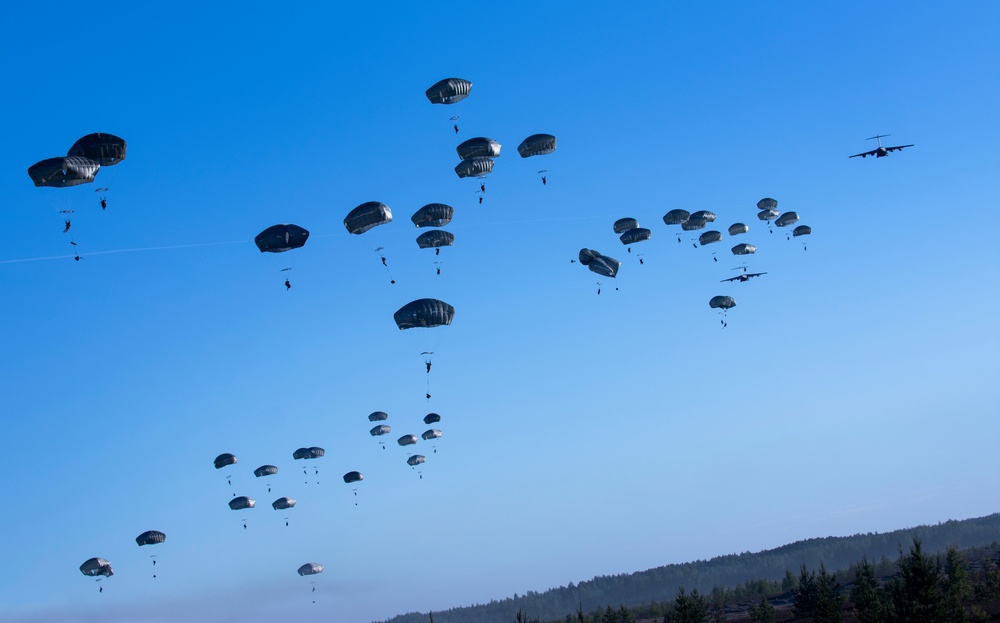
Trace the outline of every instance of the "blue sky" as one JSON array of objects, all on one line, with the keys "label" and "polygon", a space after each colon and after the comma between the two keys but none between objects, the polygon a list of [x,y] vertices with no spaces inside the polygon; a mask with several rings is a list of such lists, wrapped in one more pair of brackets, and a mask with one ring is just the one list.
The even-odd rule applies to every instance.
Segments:
[{"label": "blue sky", "polygon": [[[996,305],[1000,85],[996,76],[1000,9],[993,3],[636,4],[572,3],[281,5],[254,2],[226,7],[54,4],[42,15],[25,5],[10,9],[2,49],[8,148],[0,154],[5,244],[0,256],[6,327],[0,448],[8,465],[0,527],[9,563],[0,574],[0,609],[9,621],[167,621],[185,617],[263,621],[315,613],[334,621],[371,621],[414,610],[440,610],[610,574],[777,545],[802,538],[889,529],[995,512],[1000,481]],[[24,171],[92,131],[127,138],[128,160],[100,171],[95,184],[66,189],[35,188]],[[422,432],[427,411],[441,413],[444,435],[417,477],[400,446],[379,449],[366,415],[387,410],[394,434]],[[749,235],[706,248],[679,243],[660,217],[672,208],[715,211],[720,228],[746,221]],[[437,257],[417,249],[409,215],[431,201],[455,206],[455,245]],[[477,181],[455,177],[456,144],[479,135],[504,145],[480,206]],[[396,308],[419,297],[441,298],[457,307],[453,326],[400,332],[391,319]],[[757,222],[755,203],[769,195],[813,228],[807,249]],[[257,252],[252,237],[274,223],[297,223],[313,232],[306,246],[279,257]],[[392,207],[394,222],[354,238],[341,225],[351,208],[374,199]],[[473,81],[471,97],[453,106],[432,106],[422,92],[451,75]],[[623,260],[618,280],[602,279],[570,261],[585,246]],[[748,266],[768,275],[744,284],[719,284],[740,263],[727,249],[743,239],[760,247]],[[914,147],[881,159],[849,159],[877,132]],[[611,228],[623,216],[636,217],[654,236],[626,253]],[[559,137],[554,155],[521,160],[515,146],[538,131]],[[101,593],[77,568],[89,556],[107,557],[116,569]],[[307,484],[291,453],[312,444],[328,450]],[[724,330],[707,300],[718,293],[737,299]],[[309,580],[294,573],[305,561],[325,564],[312,604]],[[138,549],[133,537],[150,528],[167,533],[165,544]],[[251,471],[264,462],[279,465],[270,493]],[[247,514],[227,509],[234,490],[259,501]],[[215,471],[211,460],[222,451],[238,455],[235,469]],[[300,501],[292,512],[272,512],[269,501],[284,494]],[[428,403],[421,350],[435,350]],[[366,475],[355,496],[340,475],[355,468]],[[72,234],[62,233],[61,209],[74,209]],[[107,211],[97,207],[97,186],[109,186]],[[372,248],[384,247],[394,286]],[[71,260],[71,234],[85,260]]]}]

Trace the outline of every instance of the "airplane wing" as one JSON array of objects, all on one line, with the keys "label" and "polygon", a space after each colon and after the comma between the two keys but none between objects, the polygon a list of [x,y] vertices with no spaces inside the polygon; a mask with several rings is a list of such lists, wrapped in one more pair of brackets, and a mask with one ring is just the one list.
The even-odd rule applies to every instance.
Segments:
[{"label": "airplane wing", "polygon": [[900,150],[906,147],[915,146],[912,144],[908,145],[890,147],[887,147],[886,150],[887,152],[891,152],[896,150]]},{"label": "airplane wing", "polygon": [[720,282],[729,282],[736,281],[741,279],[741,276],[736,276],[736,277],[720,280]]},{"label": "airplane wing", "polygon": [[746,277],[754,277],[767,274],[766,272],[762,272],[760,273],[750,273],[746,274]]},{"label": "airplane wing", "polygon": [[849,158],[852,158],[860,156],[864,158],[868,156],[869,155],[875,155],[877,152],[877,150],[873,150],[869,151],[849,156]]}]

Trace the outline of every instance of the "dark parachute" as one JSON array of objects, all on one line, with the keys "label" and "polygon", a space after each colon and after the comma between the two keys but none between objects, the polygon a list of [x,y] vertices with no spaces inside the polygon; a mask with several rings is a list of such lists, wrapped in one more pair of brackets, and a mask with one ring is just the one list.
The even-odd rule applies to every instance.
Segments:
[{"label": "dark parachute", "polygon": [[615,278],[620,266],[620,262],[613,258],[603,255],[596,251],[584,248],[579,253],[579,261],[582,265],[586,266],[593,272],[605,276]]},{"label": "dark parachute", "polygon": [[378,425],[374,427],[369,431],[372,436],[379,436],[387,434],[391,431],[391,426],[383,424],[384,425]]},{"label": "dark parachute", "polygon": [[278,224],[267,228],[255,237],[254,241],[261,252],[280,253],[304,246],[309,236],[309,231],[299,226],[292,224]]},{"label": "dark parachute", "polygon": [[457,78],[447,78],[436,83],[424,92],[432,104],[453,104],[467,97],[470,93],[473,84],[468,80]]},{"label": "dark parachute", "polygon": [[293,454],[293,458],[297,460],[300,459],[314,459],[322,457],[325,455],[325,449],[318,447],[314,447],[304,448],[304,447],[296,450]]},{"label": "dark parachute", "polygon": [[424,463],[426,459],[424,455],[411,455],[407,460],[407,464],[411,466],[415,466]]},{"label": "dark parachute", "polygon": [[386,412],[380,411],[375,411],[368,416],[369,421],[373,422],[387,420],[389,416]]},{"label": "dark parachute", "polygon": [[739,255],[754,254],[758,248],[756,246],[748,243],[741,243],[734,246],[731,250],[734,255]]},{"label": "dark parachute", "polygon": [[480,157],[464,160],[455,166],[455,172],[460,178],[471,177],[478,177],[487,175],[493,170],[494,162],[491,158]]},{"label": "dark parachute", "polygon": [[750,230],[747,225],[743,223],[739,223],[735,223],[728,228],[728,232],[730,236],[733,236],[746,233]]},{"label": "dark parachute", "polygon": [[689,220],[691,215],[688,211],[681,209],[674,209],[669,211],[662,217],[665,224],[669,225],[682,224]]},{"label": "dark parachute", "polygon": [[109,577],[115,574],[108,560],[97,557],[86,560],[80,567],[80,571],[87,576],[100,576]]},{"label": "dark parachute", "polygon": [[306,563],[299,567],[297,571],[300,576],[313,575],[318,574],[323,572],[323,565],[316,563]]},{"label": "dark parachute", "polygon": [[760,211],[757,215],[759,220],[766,221],[770,221],[775,219],[779,217],[780,212],[773,208],[768,208]]},{"label": "dark parachute", "polygon": [[798,214],[794,211],[790,211],[783,214],[775,220],[775,225],[778,227],[784,227],[793,224],[799,220]]},{"label": "dark parachute", "polygon": [[456,149],[461,160],[468,160],[476,158],[494,158],[499,157],[501,150],[501,144],[497,141],[493,139],[485,137],[476,137],[465,141],[458,145]]},{"label": "dark parachute", "polygon": [[351,471],[343,475],[343,479],[345,483],[351,483],[360,481],[364,479],[363,474],[357,471]]},{"label": "dark parachute", "polygon": [[223,453],[215,458],[214,463],[216,469],[220,469],[225,466],[235,464],[237,461],[235,455],[228,453]]},{"label": "dark parachute", "polygon": [[436,439],[442,437],[442,431],[435,429],[430,429],[422,433],[422,440],[429,440]]},{"label": "dark parachute", "polygon": [[436,413],[428,413],[423,419],[424,423],[428,425],[434,423],[441,421],[441,416]]},{"label": "dark parachute", "polygon": [[292,498],[286,496],[276,499],[272,504],[272,508],[275,510],[283,510],[287,509],[292,508],[296,505],[296,500]]},{"label": "dark parachute", "polygon": [[792,230],[792,235],[795,237],[811,234],[812,230],[810,226],[804,225],[799,225]]},{"label": "dark parachute", "polygon": [[119,137],[105,133],[92,133],[81,138],[75,142],[68,152],[67,156],[81,156],[96,161],[102,166],[113,166],[126,158],[126,141]]},{"label": "dark parachute", "polygon": [[139,546],[163,543],[165,541],[166,537],[165,533],[153,530],[144,532],[135,538],[136,541]]},{"label": "dark parachute", "polygon": [[93,182],[95,177],[101,166],[98,162],[85,157],[75,156],[48,158],[29,167],[28,172],[36,187],[66,187]]},{"label": "dark parachute", "polygon": [[232,510],[240,510],[252,508],[255,506],[255,500],[246,496],[238,496],[231,500],[228,504]]},{"label": "dark parachute", "polygon": [[615,221],[613,228],[615,234],[621,234],[629,230],[635,229],[639,227],[638,221],[633,218],[622,218]]},{"label": "dark parachute", "polygon": [[420,249],[432,248],[436,248],[453,245],[455,237],[449,232],[442,230],[433,230],[422,233],[415,239]]},{"label": "dark parachute", "polygon": [[691,213],[690,219],[703,219],[707,222],[714,222],[716,219],[716,215],[710,211],[703,210]]},{"label": "dark parachute", "polygon": [[416,444],[418,440],[415,435],[410,434],[401,436],[397,441],[398,445],[403,446]]},{"label": "dark parachute", "polygon": [[762,198],[757,204],[758,210],[771,210],[776,209],[778,205],[778,201],[772,198]]},{"label": "dark parachute", "polygon": [[441,227],[451,222],[454,215],[454,208],[448,205],[440,203],[431,203],[424,206],[414,213],[411,220],[417,228],[427,227]]},{"label": "dark parachute", "polygon": [[520,144],[517,149],[522,158],[534,156],[551,154],[555,151],[557,141],[555,136],[548,134],[534,134],[524,139]]},{"label": "dark parachute", "polygon": [[681,224],[682,230],[687,231],[691,231],[701,229],[705,227],[708,221],[704,218],[697,218],[692,215],[689,219]]},{"label": "dark parachute", "polygon": [[699,236],[699,244],[703,246],[711,243],[718,242],[722,240],[722,235],[720,231],[714,230],[710,230],[703,233]]},{"label": "dark parachute", "polygon": [[413,301],[400,308],[394,315],[394,320],[400,330],[418,327],[434,327],[452,324],[455,312],[454,307],[440,300],[426,298]]},{"label": "dark parachute", "polygon": [[711,309],[719,308],[725,310],[731,309],[736,306],[736,302],[731,296],[713,296],[709,302]]},{"label": "dark parachute", "polygon": [[651,235],[651,230],[644,228],[634,228],[628,230],[621,234],[620,239],[624,245],[629,245],[650,239]]},{"label": "dark parachute", "polygon": [[259,478],[260,477],[277,474],[278,472],[278,467],[271,465],[263,465],[254,470],[254,475]]},{"label": "dark parachute", "polygon": [[362,204],[353,209],[344,219],[344,225],[350,233],[360,235],[377,226],[391,222],[392,218],[391,209],[386,205],[380,202],[373,201]]}]

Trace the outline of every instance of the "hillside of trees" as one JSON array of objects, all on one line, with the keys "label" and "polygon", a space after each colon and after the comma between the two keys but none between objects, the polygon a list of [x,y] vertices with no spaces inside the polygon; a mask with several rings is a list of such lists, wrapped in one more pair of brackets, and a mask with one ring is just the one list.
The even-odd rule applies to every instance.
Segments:
[{"label": "hillside of trees", "polygon": [[[930,554],[943,553],[950,547],[963,549],[987,546],[1000,540],[1000,512],[984,517],[915,527],[884,533],[870,533],[844,537],[814,538],[755,553],[732,554],[688,563],[667,565],[633,573],[598,577],[579,583],[513,597],[432,613],[435,623],[492,623],[515,620],[519,613],[530,613],[531,620],[562,621],[571,613],[599,613],[613,605],[625,611],[632,608],[639,610],[645,605],[674,601],[681,588],[704,595],[726,591],[743,591],[729,596],[733,599],[766,594],[774,589],[789,591],[797,582],[802,569],[847,569],[863,560],[874,561],[884,568],[915,540],[922,544],[922,551]],[[384,623],[427,623],[430,613],[413,612],[391,618]]]}]

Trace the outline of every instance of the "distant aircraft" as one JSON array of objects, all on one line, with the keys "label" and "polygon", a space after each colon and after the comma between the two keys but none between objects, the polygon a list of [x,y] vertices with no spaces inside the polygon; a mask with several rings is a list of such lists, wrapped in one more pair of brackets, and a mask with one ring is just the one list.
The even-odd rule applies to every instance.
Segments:
[{"label": "distant aircraft", "polygon": [[740,270],[740,274],[734,277],[726,279],[721,280],[720,282],[731,282],[735,281],[744,282],[748,281],[750,278],[759,276],[767,274],[766,272],[754,273],[747,273],[745,264],[744,265],[732,270]]},{"label": "distant aircraft", "polygon": [[873,150],[853,155],[849,158],[858,157],[866,158],[868,156],[873,155],[877,158],[883,157],[896,150],[900,150],[904,148],[914,146],[913,144],[899,146],[887,147],[882,146],[880,139],[892,135],[875,135],[877,136],[867,138],[866,140],[877,140],[878,144],[877,148]]}]

